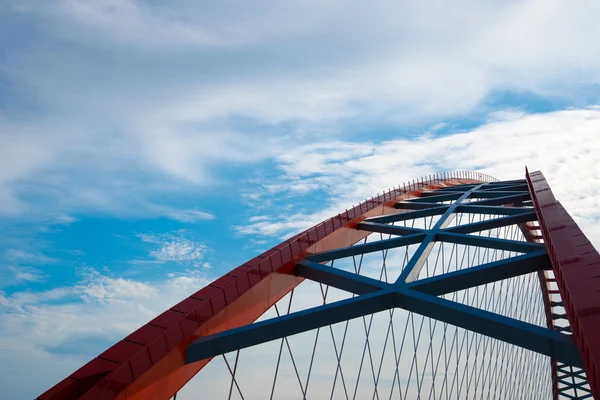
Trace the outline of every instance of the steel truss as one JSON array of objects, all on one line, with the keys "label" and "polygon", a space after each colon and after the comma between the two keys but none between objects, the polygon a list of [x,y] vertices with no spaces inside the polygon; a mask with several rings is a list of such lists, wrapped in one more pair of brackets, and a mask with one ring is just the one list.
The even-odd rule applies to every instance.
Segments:
[{"label": "steel truss", "polygon": [[[542,175],[535,173],[523,180],[500,181],[475,173],[452,173],[423,179],[387,192],[298,235],[236,269],[164,313],[101,355],[98,359],[118,364],[89,377],[95,360],[45,394],[40,399],[78,398],[93,399],[169,398],[214,357],[222,357],[231,379],[227,387],[229,397],[245,398],[239,376],[241,350],[271,342],[280,343],[272,385],[266,389],[274,399],[285,347],[290,358],[302,399],[310,397],[308,388],[316,359],[320,331],[329,329],[335,357],[331,398],[362,398],[359,387],[369,363],[374,397],[405,398],[559,398],[589,399],[596,389],[598,342],[588,336],[593,330],[600,337],[599,325],[593,326],[588,317],[597,315],[588,300],[585,314],[577,313],[586,298],[574,296],[566,283],[571,275],[560,269],[568,260],[557,255],[559,241],[546,220],[547,204],[540,205],[539,196],[549,194]],[[365,339],[354,389],[341,365],[351,320],[363,321],[358,330],[364,331]],[[302,377],[288,337],[316,331],[307,375]],[[322,304],[292,312],[294,289],[301,282],[318,284]],[[389,321],[379,365],[373,359],[373,316],[382,315]],[[367,276],[363,262],[369,256],[379,254],[383,257],[379,275]],[[395,279],[390,279],[390,253],[402,251],[402,264]],[[391,351],[394,355],[388,385],[382,368]],[[412,331],[413,355],[406,359],[405,340]],[[275,311],[274,317],[253,322],[267,310]],[[327,298],[334,290],[346,294],[337,299]],[[335,334],[335,326],[345,327],[342,336]],[[403,328],[393,317],[402,318]],[[548,204],[558,204],[552,196]],[[401,341],[394,329],[403,333]],[[339,266],[351,261],[348,268]],[[589,240],[584,250],[589,253]]]}]

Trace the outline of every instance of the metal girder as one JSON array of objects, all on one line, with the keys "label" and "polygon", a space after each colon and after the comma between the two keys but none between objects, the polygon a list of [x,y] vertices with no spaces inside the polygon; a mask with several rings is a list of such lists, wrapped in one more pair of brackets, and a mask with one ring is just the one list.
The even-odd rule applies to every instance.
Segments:
[{"label": "metal girder", "polygon": [[493,187],[489,188],[484,186],[484,187],[480,190],[485,191],[492,190],[490,191],[499,190],[506,191],[504,190],[519,191],[528,191],[528,187],[526,183],[522,183],[524,184],[510,185],[505,186],[503,185],[498,187],[498,186]]},{"label": "metal girder", "polygon": [[[398,307],[552,357],[561,362],[578,367],[584,365],[572,337],[558,332],[438,297],[442,295],[549,268],[551,264],[543,244],[464,234],[532,221],[536,219],[536,213],[530,209],[500,206],[507,204],[520,204],[531,201],[529,193],[513,190],[524,186],[524,180],[482,184],[466,185],[446,189],[445,193],[437,195],[427,192],[421,198],[396,203],[395,208],[415,211],[370,218],[356,225],[359,230],[406,236],[312,254],[295,264],[295,275],[359,295],[352,298],[294,313],[201,338],[188,346],[186,359],[188,363],[328,325],[370,314],[394,307]],[[416,281],[423,264],[436,241],[504,250],[525,254]],[[321,264],[320,262],[420,243],[419,247],[409,261],[396,282],[392,284]],[[389,222],[402,221],[437,215],[442,215],[432,230],[425,230],[384,224]],[[499,218],[447,228],[457,212],[480,214],[504,215]],[[454,204],[442,206],[432,201],[456,200]],[[463,204],[466,199],[483,197],[487,199]]]},{"label": "metal girder", "polygon": [[426,234],[420,233],[401,237],[363,244],[356,245],[339,249],[312,254],[307,256],[305,259],[317,262],[326,261],[353,256],[353,255],[364,254],[387,249],[415,244],[420,242],[425,238]]},{"label": "metal girder", "polygon": [[517,207],[499,206],[494,206],[474,205],[471,203],[466,203],[458,206],[456,210],[457,213],[483,214],[496,215],[513,215],[523,213],[526,209]]},{"label": "metal girder", "polygon": [[489,199],[498,198],[516,195],[525,194],[529,194],[528,190],[514,191],[487,190],[487,191],[483,190],[479,190],[471,193],[471,198]]},{"label": "metal girder", "polygon": [[436,197],[440,195],[441,192],[443,195],[458,194],[460,195],[458,196],[462,195],[463,191],[458,191],[448,190],[444,191],[436,190],[431,190],[433,191],[422,192],[420,195],[421,198],[428,197]]},{"label": "metal girder", "polygon": [[523,213],[513,215],[484,221],[461,225],[459,226],[446,228],[445,232],[450,232],[466,234],[468,233],[479,232],[505,226],[527,222],[537,220],[536,214],[534,210],[530,210]]},{"label": "metal girder", "polygon": [[421,201],[417,202],[410,200],[412,201],[404,201],[396,203],[394,206],[396,209],[415,210],[421,210],[439,206],[441,205],[438,203]]},{"label": "metal girder", "polygon": [[296,266],[296,275],[302,277],[334,287],[355,294],[363,294],[375,292],[384,289],[389,289],[391,285],[388,283],[361,275],[346,271],[333,267],[307,260],[300,260]]},{"label": "metal girder", "polygon": [[424,264],[427,257],[430,253],[433,247],[437,232],[447,227],[451,222],[455,216],[456,209],[461,202],[469,198],[470,194],[480,188],[482,184],[480,184],[463,193],[454,203],[448,206],[448,208],[436,223],[432,230],[428,231],[421,244],[404,269],[395,283],[398,284],[416,280]]},{"label": "metal girder", "polygon": [[[411,282],[405,287],[432,295],[440,295],[470,288],[488,283],[537,271],[552,268],[545,250],[488,263]],[[385,289],[391,290],[392,285],[386,282],[307,260],[300,260],[296,266],[296,275],[346,291],[356,294],[363,294]]]},{"label": "metal girder", "polygon": [[414,199],[408,200],[414,203],[433,203],[445,201],[450,201],[459,199],[463,194],[461,191],[456,193],[452,193],[432,196],[426,196]]},{"label": "metal girder", "polygon": [[432,295],[440,295],[450,293],[525,274],[551,268],[550,261],[545,250],[540,251],[484,264],[416,281],[408,284],[409,288]]},{"label": "metal girder", "polygon": [[540,250],[546,248],[543,244],[496,238],[480,236],[460,234],[448,232],[441,232],[436,234],[436,239],[443,242],[474,246],[524,253],[526,253]]},{"label": "metal girder", "polygon": [[423,209],[423,210],[404,212],[395,214],[391,214],[383,216],[378,217],[374,217],[366,219],[365,222],[383,223],[387,223],[404,221],[438,215],[444,214],[448,207],[444,205],[436,205],[435,207]]},{"label": "metal girder", "polygon": [[[553,357],[560,361],[573,366],[582,366],[582,361],[572,337],[541,327],[413,290],[405,285],[395,286],[390,290],[385,289],[298,312],[199,338],[188,346],[186,352],[186,363],[191,363],[273,340],[392,308],[398,307],[466,329]],[[309,268],[316,267],[310,264]]]},{"label": "metal girder", "polygon": [[356,227],[356,229],[366,231],[383,233],[402,236],[420,233],[423,233],[423,229],[400,226],[391,225],[373,222],[367,221],[359,223]]},{"label": "metal girder", "polygon": [[471,205],[501,205],[517,203],[530,200],[530,193],[523,193],[521,194],[513,195],[484,200],[476,201],[468,203]]},{"label": "metal girder", "polygon": [[552,357],[569,365],[578,366],[583,365],[579,352],[571,336],[565,335],[552,330],[506,317],[476,308],[405,288],[398,288],[396,293],[398,294],[397,306],[404,309],[478,333]]},{"label": "metal girder", "polygon": [[304,332],[388,309],[394,307],[394,296],[391,292],[383,293],[378,292],[351,298],[289,314],[200,338],[188,345],[186,351],[186,363],[191,363],[241,349],[267,342],[284,337]]},{"label": "metal girder", "polygon": [[438,192],[453,192],[451,191],[458,192],[464,192],[469,190],[476,186],[480,186],[481,184],[479,183],[477,184],[471,184],[459,185],[448,187],[441,188],[436,190]]},{"label": "metal girder", "polygon": [[489,182],[485,184],[484,185],[484,186],[489,187],[500,186],[507,185],[526,184],[526,179],[520,179],[516,180],[512,180],[493,182]]}]

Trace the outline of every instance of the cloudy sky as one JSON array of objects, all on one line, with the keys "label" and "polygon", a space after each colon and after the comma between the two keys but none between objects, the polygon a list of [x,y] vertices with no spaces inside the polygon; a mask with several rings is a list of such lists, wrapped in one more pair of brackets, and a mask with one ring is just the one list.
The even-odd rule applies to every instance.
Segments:
[{"label": "cloudy sky", "polygon": [[12,398],[31,398],[164,309],[283,238],[387,188],[422,175],[451,170],[478,170],[505,180],[523,178],[525,166],[543,171],[559,197],[596,244],[600,244],[600,23],[600,3],[593,1],[471,1],[308,1],[286,2],[277,1],[31,0],[0,0],[0,357],[0,388]]}]

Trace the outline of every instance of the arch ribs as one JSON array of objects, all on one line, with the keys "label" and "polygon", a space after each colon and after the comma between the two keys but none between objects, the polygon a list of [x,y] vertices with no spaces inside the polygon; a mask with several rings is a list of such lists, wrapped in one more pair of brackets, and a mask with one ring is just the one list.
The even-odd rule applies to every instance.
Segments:
[{"label": "arch ribs", "polygon": [[[600,257],[566,212],[554,198],[541,173],[527,174],[526,179],[500,182],[487,175],[471,172],[454,172],[425,177],[382,193],[295,236],[235,269],[163,313],[109,349],[39,397],[40,400],[77,399],[125,400],[142,399],[166,400],[172,396],[216,355],[340,321],[395,307],[403,308],[551,356],[553,366],[553,380],[555,399],[559,393],[557,382],[564,381],[568,367],[573,376],[582,376],[577,367],[583,366],[590,380],[590,386],[598,399],[599,377],[600,317],[598,299],[600,289]],[[556,302],[547,299],[548,329],[526,323],[436,297],[441,294],[536,271],[541,279],[552,266],[575,339],[553,329],[551,308]],[[423,259],[427,257],[435,241],[502,249],[524,253],[515,257],[423,280],[417,280]],[[419,248],[396,283],[389,284],[324,266],[318,262],[410,244],[418,244]],[[305,279],[325,283],[359,295],[353,299],[254,324],[255,319]],[[485,238],[468,233],[517,224],[524,230],[536,230],[530,222],[537,219],[543,235],[527,234],[529,242]],[[392,226],[388,223],[441,214],[439,222],[431,231]],[[447,226],[457,212],[498,215],[496,219],[453,227]],[[352,246],[372,232],[388,233],[399,237],[363,245]],[[543,286],[542,291],[547,298],[554,293]],[[533,242],[543,238],[546,245]]]}]

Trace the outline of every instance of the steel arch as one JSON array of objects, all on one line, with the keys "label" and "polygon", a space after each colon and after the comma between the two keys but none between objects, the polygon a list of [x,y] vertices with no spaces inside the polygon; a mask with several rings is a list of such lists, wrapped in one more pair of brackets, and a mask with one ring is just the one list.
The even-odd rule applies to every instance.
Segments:
[{"label": "steel arch", "polygon": [[[557,203],[544,196],[550,193],[539,173],[527,174],[526,180],[500,182],[486,175],[472,172],[454,172],[425,177],[386,192],[295,236],[235,269],[163,313],[106,351],[42,395],[38,399],[169,399],[216,355],[283,336],[383,309],[398,306],[507,341],[552,356],[553,390],[555,399],[576,387],[574,377],[582,377],[582,371],[576,367],[585,366],[592,391],[597,391],[598,335],[594,337],[594,310],[591,288],[586,286],[587,297],[575,296],[569,290],[581,276],[561,272],[564,266],[580,262],[587,266],[589,281],[600,275],[598,255],[588,242],[582,246],[584,251],[579,260],[564,259],[574,245],[556,234],[557,217],[548,222],[547,209]],[[413,282],[419,269],[419,255],[395,284],[387,285],[324,268],[317,262],[371,249],[353,245],[373,232],[392,233],[400,237],[373,246],[400,246],[407,243],[421,243],[420,254],[425,254],[432,240],[445,241],[515,249],[527,253],[521,258],[439,278]],[[516,321],[443,301],[436,294],[538,270],[545,305],[548,329],[536,328]],[[343,305],[319,310],[318,319],[310,312],[265,323],[251,323],[305,279],[319,281],[361,295]],[[496,224],[519,224],[530,243],[487,242],[467,236],[469,232],[492,228]],[[395,227],[386,224],[410,216],[442,215],[439,225],[427,232]],[[490,221],[446,229],[444,222],[457,211],[507,215]],[[566,318],[552,311],[562,305],[562,298],[566,299],[566,312],[583,359],[583,364],[571,338],[555,330],[555,320]],[[558,279],[559,291],[553,289],[548,254]],[[459,202],[467,195],[481,199],[467,204]],[[538,220],[543,234],[534,234],[539,227],[530,222]],[[528,206],[532,202],[535,208],[505,207],[504,205]],[[279,332],[273,336],[272,322],[278,324]],[[455,201],[450,205],[440,205],[439,201]],[[543,239],[546,245],[535,244]],[[581,238],[579,230],[574,237]]]}]

